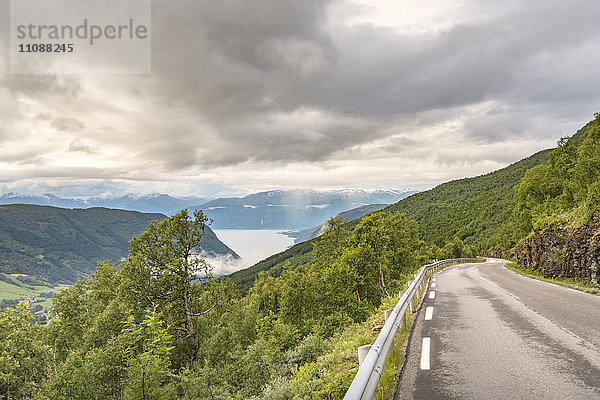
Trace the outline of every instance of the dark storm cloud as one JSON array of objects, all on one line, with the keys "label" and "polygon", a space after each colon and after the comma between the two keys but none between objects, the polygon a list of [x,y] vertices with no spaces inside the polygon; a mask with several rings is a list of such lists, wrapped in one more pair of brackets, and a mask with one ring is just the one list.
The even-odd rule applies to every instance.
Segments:
[{"label": "dark storm cloud", "polygon": [[547,92],[551,88],[565,86],[570,89],[569,98],[589,91],[589,84],[599,83],[599,77],[591,75],[590,65],[586,63],[576,64],[576,70],[583,70],[592,80],[584,85],[576,83],[575,71],[556,71],[557,63],[563,63],[580,49],[594,43],[597,50],[599,34],[596,21],[600,15],[600,3],[586,0],[566,3],[555,1],[534,1],[485,23],[475,16],[470,24],[462,24],[441,32],[433,38],[408,38],[394,33],[389,29],[376,28],[368,25],[350,28],[340,33],[340,71],[332,76],[338,77],[325,91],[318,92],[315,98],[330,100],[322,105],[328,107],[340,107],[346,112],[355,112],[370,116],[382,117],[425,112],[433,109],[462,106],[488,100],[504,100],[565,101],[560,92],[538,98],[540,91]]},{"label": "dark storm cloud", "polygon": [[[159,78],[160,91],[171,100],[194,110],[218,132],[218,137],[211,137],[211,143],[205,143],[199,153],[199,162],[205,165],[224,165],[251,160],[317,160],[327,156],[344,145],[344,141],[356,142],[369,138],[361,129],[372,124],[359,120],[349,123],[347,115],[338,115],[332,110],[319,108],[318,99],[303,98],[296,102],[296,91],[306,92],[308,86],[318,87],[335,68],[336,50],[327,29],[327,1],[263,1],[253,2],[241,1],[212,2],[179,1],[174,4],[161,3],[155,5],[153,25],[153,71]],[[181,63],[172,61],[186,59]]]},{"label": "dark storm cloud", "polygon": [[252,1],[234,0],[218,1],[177,0],[155,2],[153,12],[153,72],[160,76],[163,90],[174,99],[189,102],[215,121],[252,116],[254,112],[270,111],[281,107],[280,97],[289,89],[301,86],[324,66],[333,61],[333,48],[328,34],[325,30],[327,1],[263,0]]},{"label": "dark storm cloud", "polygon": [[[379,138],[387,134],[378,127],[393,123],[397,117],[416,116],[433,110],[463,107],[490,101],[512,105],[499,114],[487,113],[482,120],[466,123],[466,133],[485,141],[495,141],[532,132],[533,116],[519,113],[520,106],[532,110],[531,103],[551,114],[552,107],[539,107],[544,104],[580,108],[577,119],[592,114],[582,98],[597,100],[597,95],[590,93],[589,87],[600,83],[598,75],[593,72],[600,62],[569,64],[569,57],[581,57],[582,49],[597,51],[600,37],[596,22],[600,16],[600,3],[593,1],[533,1],[498,16],[473,16],[472,22],[451,27],[434,35],[411,36],[373,25],[332,26],[327,19],[328,1],[195,1],[155,2],[153,28],[154,35],[153,70],[159,77],[160,90],[173,101],[191,108],[219,132],[220,147],[242,147],[244,154],[222,151],[203,158],[213,164],[228,164],[248,160],[321,160],[339,150]],[[326,114],[329,121],[325,126],[318,121],[270,124],[269,120],[276,114],[286,114],[309,109]],[[320,139],[301,136],[303,128],[318,132]],[[345,121],[348,117],[355,120],[350,126]],[[576,78],[580,70],[586,80]]]}]

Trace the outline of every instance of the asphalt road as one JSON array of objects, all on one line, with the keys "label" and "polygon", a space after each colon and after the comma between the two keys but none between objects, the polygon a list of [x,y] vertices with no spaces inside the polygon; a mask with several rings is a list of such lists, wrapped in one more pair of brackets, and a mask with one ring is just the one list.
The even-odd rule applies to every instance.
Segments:
[{"label": "asphalt road", "polygon": [[485,263],[456,265],[440,272],[432,279],[416,320],[408,346],[407,359],[401,372],[401,379],[395,399],[600,399],[600,297],[583,293],[521,276],[505,268],[503,260],[491,260]]}]

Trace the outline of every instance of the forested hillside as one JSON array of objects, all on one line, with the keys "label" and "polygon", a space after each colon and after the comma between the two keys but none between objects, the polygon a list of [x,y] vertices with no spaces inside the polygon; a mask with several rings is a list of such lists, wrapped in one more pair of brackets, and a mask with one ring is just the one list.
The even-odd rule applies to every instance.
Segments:
[{"label": "forested hillside", "polygon": [[260,272],[266,272],[272,276],[279,276],[283,270],[283,266],[295,267],[308,264],[313,261],[313,245],[316,240],[313,240],[297,244],[282,252],[269,257],[248,268],[234,272],[227,277],[234,283],[242,293],[247,293],[254,283]]},{"label": "forested hillside", "polygon": [[[160,221],[166,218],[163,214],[146,214],[138,212],[101,208],[79,209],[66,209],[44,206],[15,204],[0,206],[0,272],[26,274],[51,283],[64,282],[73,282],[78,278],[87,276],[94,271],[98,262],[110,260],[117,261],[126,256],[129,249],[129,242],[133,236],[143,232],[151,220]],[[200,247],[211,255],[235,254],[215,236],[208,227]]]},{"label": "forested hillside", "polygon": [[570,138],[561,140],[558,147],[550,155],[548,163],[533,168],[527,172],[521,183],[516,189],[517,206],[515,210],[513,228],[521,236],[529,234],[516,248],[513,255],[521,265],[538,272],[546,278],[571,278],[600,287],[600,123],[600,115],[596,113],[596,118],[576,135]]},{"label": "forested hillside", "polygon": [[[334,218],[338,217],[345,221],[352,221],[361,217],[367,213],[380,210],[388,206],[388,204],[369,204],[338,213]],[[327,228],[327,223],[324,223],[319,226],[301,230],[287,232],[286,234],[291,237],[295,238],[295,244],[300,243],[314,238],[324,233]]]},{"label": "forested hillside", "polygon": [[597,218],[600,207],[600,114],[596,114],[596,118],[572,137],[561,139],[557,148],[550,153],[548,162],[529,170],[516,190],[517,212],[518,218],[522,220],[523,230],[529,232],[532,228],[539,230],[548,227],[571,224],[575,225],[592,223]]},{"label": "forested hillside", "polygon": [[419,236],[424,240],[442,247],[456,236],[466,244],[474,245],[480,252],[500,246],[507,250],[516,244],[516,240],[510,235],[504,235],[503,226],[509,221],[515,206],[514,189],[529,169],[547,161],[550,150],[545,150],[502,169],[482,176],[457,180],[442,184],[431,190],[415,194],[387,208],[387,211],[403,213],[419,223]]}]

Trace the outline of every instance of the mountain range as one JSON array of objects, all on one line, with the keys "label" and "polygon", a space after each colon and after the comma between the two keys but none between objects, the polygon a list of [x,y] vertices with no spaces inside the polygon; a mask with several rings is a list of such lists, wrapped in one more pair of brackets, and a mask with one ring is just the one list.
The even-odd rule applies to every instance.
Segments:
[{"label": "mountain range", "polygon": [[377,204],[392,204],[415,193],[414,191],[384,190],[329,190],[325,191],[309,190],[276,190],[254,194],[243,197],[223,198],[214,200],[193,209],[202,209],[207,216],[213,220],[212,228],[229,229],[305,229],[319,226],[329,219],[342,212],[366,205]]},{"label": "mountain range", "polygon": [[221,229],[303,229],[319,226],[325,221],[341,212],[365,205],[374,204],[391,204],[414,193],[414,191],[388,190],[368,190],[345,189],[341,190],[276,190],[256,193],[243,197],[209,199],[198,197],[175,197],[165,194],[134,195],[130,194],[116,198],[95,197],[84,199],[59,197],[53,194],[27,195],[16,193],[7,193],[0,196],[0,204],[26,204],[50,206],[65,208],[86,208],[101,207],[150,213],[160,213],[166,215],[171,215],[183,209],[195,210],[200,208],[213,222],[211,227]]},{"label": "mountain range", "polygon": [[40,195],[30,195],[11,192],[0,195],[0,205],[13,204],[25,204],[51,206],[63,208],[86,208],[101,207],[134,211],[149,213],[159,213],[167,215],[171,215],[190,206],[202,204],[209,200],[205,198],[195,197],[189,197],[179,198],[164,194],[157,193],[145,195],[136,195],[130,194],[118,197],[93,197],[88,199],[70,198],[61,197],[48,193]]}]

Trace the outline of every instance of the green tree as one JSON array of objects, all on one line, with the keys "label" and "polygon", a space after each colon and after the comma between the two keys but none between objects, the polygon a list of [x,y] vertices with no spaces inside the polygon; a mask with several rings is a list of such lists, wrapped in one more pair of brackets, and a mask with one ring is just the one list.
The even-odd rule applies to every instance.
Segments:
[{"label": "green tree", "polygon": [[88,281],[79,280],[76,284],[72,286],[53,293],[53,302],[54,306],[51,311],[51,320],[47,328],[47,333],[57,360],[64,361],[70,351],[77,349],[81,346],[92,319],[92,315],[88,302]]},{"label": "green tree", "polygon": [[579,134],[571,138],[564,138],[559,141],[558,146],[550,155],[547,163],[528,170],[521,182],[515,189],[516,208],[513,217],[514,224],[521,232],[521,236],[525,236],[532,228],[542,228],[556,222],[567,223],[579,220],[588,223],[598,216],[598,187],[600,180],[600,117],[596,113],[596,118],[582,131],[586,135]]},{"label": "green tree", "polygon": [[70,352],[66,360],[58,364],[54,372],[45,383],[44,397],[53,400],[61,400],[67,398],[74,398],[82,400],[101,400],[110,399],[119,400],[123,398],[127,363],[124,344],[121,337],[111,339],[101,347],[94,348],[86,352],[78,350]]},{"label": "green tree", "polygon": [[127,259],[123,264],[122,271],[124,288],[123,292],[136,307],[138,313],[156,307],[165,314],[177,321],[175,328],[183,333],[188,338],[196,335],[193,318],[205,314],[218,305],[215,303],[206,310],[198,311],[192,309],[191,298],[192,293],[199,280],[207,280],[210,276],[210,267],[197,253],[197,247],[202,237],[207,219],[201,211],[195,211],[192,219],[185,210],[157,224],[152,222],[144,232],[130,241],[131,250]]},{"label": "green tree", "polygon": [[45,378],[50,366],[50,349],[41,342],[42,326],[32,323],[33,317],[27,309],[25,303],[21,303],[17,310],[9,308],[0,314],[0,396],[4,399],[24,398],[36,393],[41,383]]},{"label": "green tree", "polygon": [[330,266],[341,253],[342,252],[350,237],[350,233],[344,225],[344,221],[339,216],[328,220],[326,224],[326,231],[320,236],[318,241],[314,244],[314,262],[320,268]]},{"label": "green tree", "polygon": [[[379,305],[382,297],[382,293],[378,274],[374,272],[371,250],[365,245],[346,248],[338,259],[332,271],[327,273],[329,276],[328,283],[335,287],[339,287],[345,279],[346,281],[346,290],[351,290],[357,304]],[[346,296],[348,294],[341,294]]]},{"label": "green tree", "polygon": [[126,343],[127,365],[127,382],[124,396],[128,399],[135,399],[148,400],[165,398],[170,390],[170,383],[172,376],[170,369],[170,353],[173,348],[172,343],[173,338],[168,332],[160,313],[154,310],[139,324],[135,323],[133,316],[129,317],[125,323],[122,340]]},{"label": "green tree", "polygon": [[411,269],[415,267],[417,262],[416,255],[421,244],[417,236],[417,226],[415,222],[407,219],[402,213],[388,213],[381,211],[376,211],[368,214],[362,218],[355,228],[350,243],[354,246],[362,248],[362,255],[366,263],[374,266],[378,273],[381,290],[385,296],[389,296],[388,285],[389,281],[397,279],[404,269]]}]

